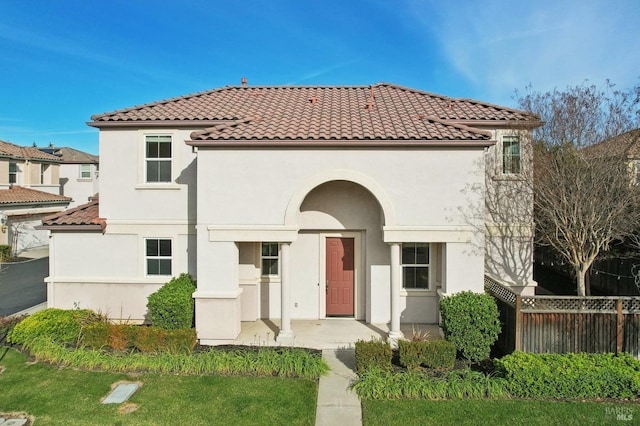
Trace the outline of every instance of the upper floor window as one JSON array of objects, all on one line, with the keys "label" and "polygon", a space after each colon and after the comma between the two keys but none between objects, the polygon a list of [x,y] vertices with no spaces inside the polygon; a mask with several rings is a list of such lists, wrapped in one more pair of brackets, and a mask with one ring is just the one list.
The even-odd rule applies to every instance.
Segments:
[{"label": "upper floor window", "polygon": [[521,146],[519,136],[503,136],[502,142],[503,142],[503,162],[502,170],[504,174],[519,174],[521,170]]},{"label": "upper floor window", "polygon": [[45,184],[46,180],[46,175],[48,168],[49,170],[49,165],[47,164],[41,164],[40,167],[40,184]]},{"label": "upper floor window", "polygon": [[91,179],[91,164],[81,164],[80,167],[80,179]]},{"label": "upper floor window", "polygon": [[279,247],[278,243],[269,242],[267,243],[261,243],[261,275],[265,276],[272,275],[278,275],[279,271]]},{"label": "upper floor window", "polygon": [[145,239],[146,253],[146,275],[172,275],[172,239]]},{"label": "upper floor window", "polygon": [[406,289],[429,289],[430,250],[429,249],[429,243],[404,243],[402,246],[401,258],[403,278],[403,287]]},{"label": "upper floor window", "polygon": [[17,183],[17,163],[13,162],[9,162],[9,171],[8,182],[11,184]]},{"label": "upper floor window", "polygon": [[145,153],[146,175],[146,182],[171,182],[172,176],[172,137],[169,135],[145,135]]}]

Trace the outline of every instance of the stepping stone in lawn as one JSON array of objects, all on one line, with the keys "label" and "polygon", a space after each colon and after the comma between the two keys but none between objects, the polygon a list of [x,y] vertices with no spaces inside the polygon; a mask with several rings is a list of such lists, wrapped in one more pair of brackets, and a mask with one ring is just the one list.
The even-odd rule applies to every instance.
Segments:
[{"label": "stepping stone in lawn", "polygon": [[26,424],[27,423],[27,419],[20,418],[8,419],[0,418],[0,426],[22,426]]},{"label": "stepping stone in lawn", "polygon": [[124,402],[128,400],[135,391],[139,388],[141,384],[136,382],[119,382],[111,386],[112,390],[110,394],[102,400],[102,404],[109,404],[114,403],[119,404]]}]

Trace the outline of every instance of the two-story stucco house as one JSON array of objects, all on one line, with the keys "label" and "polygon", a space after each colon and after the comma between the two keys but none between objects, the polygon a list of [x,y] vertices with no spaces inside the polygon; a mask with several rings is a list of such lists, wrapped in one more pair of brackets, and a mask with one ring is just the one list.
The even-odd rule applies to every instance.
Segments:
[{"label": "two-story stucco house", "polygon": [[389,323],[390,338],[400,337],[400,322],[437,323],[439,298],[463,290],[482,292],[485,272],[524,291],[532,291],[531,195],[520,176],[529,166],[530,130],[541,123],[536,115],[472,100],[450,98],[382,82],[371,86],[231,86],[93,116],[89,125],[100,129],[101,188],[100,200],[46,219],[43,227],[52,231],[50,276],[48,280],[48,306],[93,308],[108,314],[112,319],[145,320],[147,296],[171,278],[185,271],[197,278],[195,321],[199,339],[204,344],[228,343],[239,334],[242,322],[265,318],[280,319],[279,341],[287,342],[296,334],[290,320],[344,317],[374,323]]},{"label": "two-story stucco house", "polygon": [[25,249],[48,245],[48,232],[34,228],[40,224],[43,216],[63,210],[69,205],[70,199],[59,195],[60,186],[58,182],[60,158],[40,151],[34,147],[24,147],[0,140],[0,244],[12,244],[14,255]]},{"label": "two-story stucco house", "polygon": [[56,147],[51,145],[48,147],[39,149],[44,152],[54,155],[61,160],[59,174],[60,194],[70,197],[73,200],[68,207],[76,207],[94,199],[99,192],[99,157],[70,147]]}]

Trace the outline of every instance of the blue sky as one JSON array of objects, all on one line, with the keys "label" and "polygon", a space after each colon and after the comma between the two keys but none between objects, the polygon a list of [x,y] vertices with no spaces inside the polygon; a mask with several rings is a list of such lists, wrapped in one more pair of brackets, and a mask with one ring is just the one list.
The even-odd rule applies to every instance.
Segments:
[{"label": "blue sky", "polygon": [[636,0],[446,1],[391,0],[253,1],[49,0],[0,0],[0,139],[18,144],[68,146],[98,154],[98,130],[85,125],[91,115],[227,85],[237,85],[244,75],[252,85],[365,85],[385,81],[454,97],[464,97],[514,107],[513,93],[531,84],[535,90],[543,91],[582,83],[586,79],[601,86],[607,78],[623,89],[640,83],[640,2]]}]

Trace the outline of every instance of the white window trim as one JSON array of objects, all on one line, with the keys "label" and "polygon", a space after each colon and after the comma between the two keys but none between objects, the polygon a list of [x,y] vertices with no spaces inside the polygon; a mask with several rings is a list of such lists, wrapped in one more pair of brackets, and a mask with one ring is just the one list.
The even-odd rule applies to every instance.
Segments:
[{"label": "white window trim", "polygon": [[[80,164],[79,171],[79,176],[78,180],[81,181],[91,181],[92,179],[92,165],[90,164]],[[83,177],[83,167],[85,167],[88,166],[89,176],[87,177]]]},{"label": "white window trim", "polygon": [[[10,161],[9,163],[8,178],[8,183],[12,184],[18,184],[18,178],[19,172],[18,163],[14,161]],[[15,167],[15,172],[11,173],[11,165],[12,163]],[[11,182],[11,177],[12,173],[14,176],[14,182]]]},{"label": "white window trim", "polygon": [[[143,266],[143,272],[145,277],[155,278],[158,277],[169,277],[174,276],[174,272],[175,268],[174,261],[175,243],[173,238],[167,237],[144,237],[143,240],[143,257],[144,261]],[[147,240],[167,240],[171,241],[171,256],[147,256]],[[171,265],[171,273],[167,275],[163,274],[149,274],[148,271],[147,259],[166,259],[169,258]]]},{"label": "white window trim", "polygon": [[[401,244],[400,251],[401,249],[400,260],[400,266],[402,274],[401,281],[401,296],[422,296],[426,293],[433,293],[435,290],[433,272],[433,244],[426,242],[407,242]],[[405,244],[427,244],[428,248],[428,264],[406,264],[402,263],[402,246]],[[404,266],[413,267],[428,267],[428,280],[429,288],[404,288]]]},{"label": "white window trim", "polygon": [[[139,158],[138,177],[138,183],[133,187],[137,190],[177,190],[181,188],[180,184],[175,183],[177,162],[178,160],[177,155],[179,151],[176,146],[177,134],[178,131],[174,129],[157,131],[149,130],[138,130],[139,145],[138,154]],[[147,165],[146,150],[146,136],[171,136],[171,180],[168,182],[146,182]]]},{"label": "white window trim", "polygon": [[[507,135],[502,135],[501,139],[501,143],[502,153],[501,151],[499,166],[501,175],[511,177],[521,176],[522,172],[523,165],[522,158],[523,160],[522,138],[518,135],[509,134]],[[505,144],[506,140],[512,138],[517,139],[518,145],[518,160],[519,170],[517,173],[507,172],[505,170],[505,155],[506,153],[505,148]]]},{"label": "white window trim", "polygon": [[[280,277],[281,269],[281,260],[280,247],[279,243],[271,242],[261,242],[259,247],[260,253],[260,276],[264,278],[269,278]],[[277,274],[263,274],[263,259],[276,259],[277,261],[278,269]],[[276,256],[262,256],[262,244],[276,244],[278,252]]]}]

